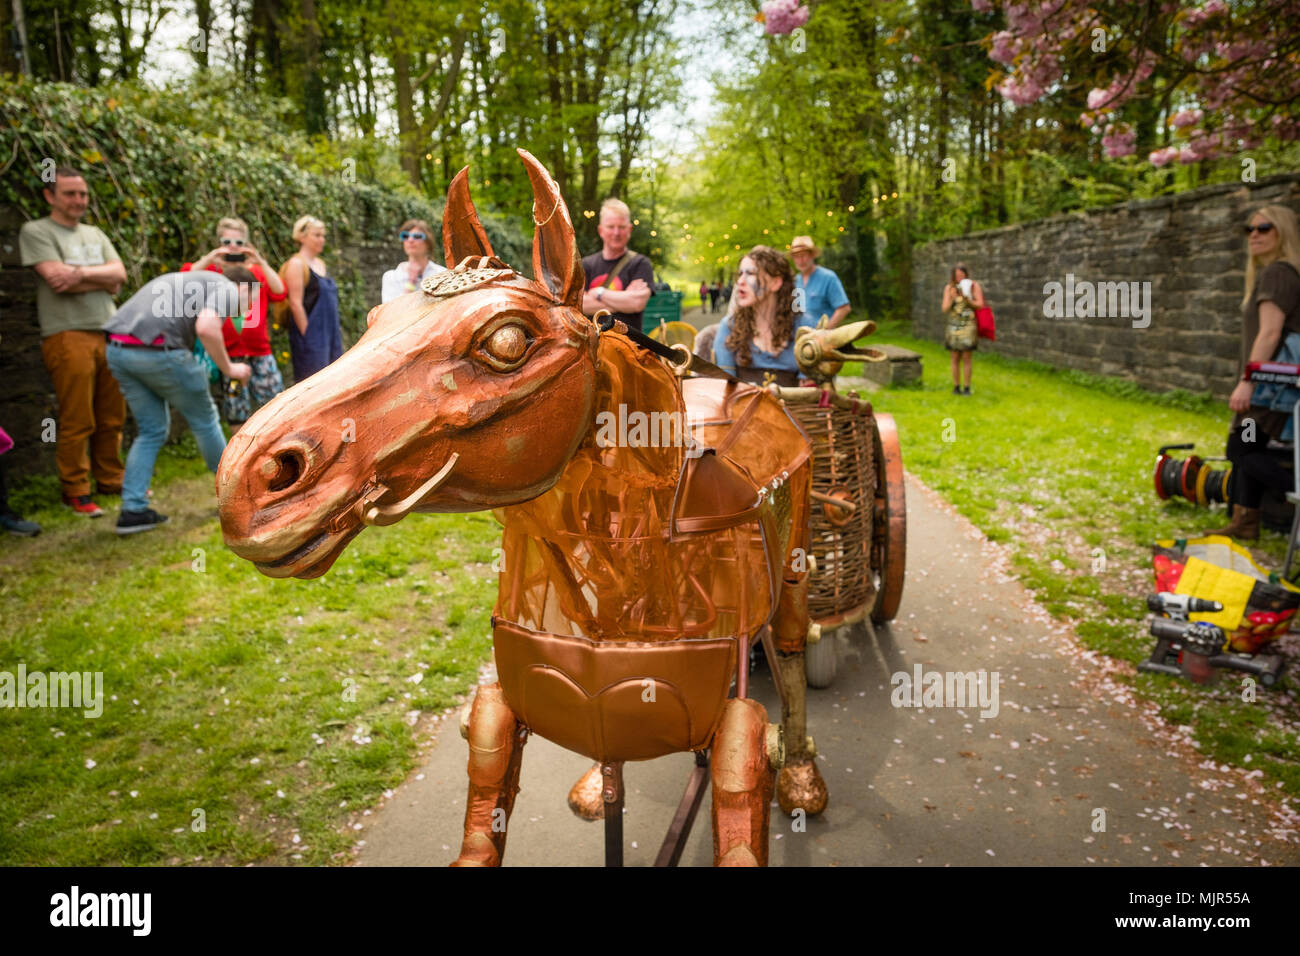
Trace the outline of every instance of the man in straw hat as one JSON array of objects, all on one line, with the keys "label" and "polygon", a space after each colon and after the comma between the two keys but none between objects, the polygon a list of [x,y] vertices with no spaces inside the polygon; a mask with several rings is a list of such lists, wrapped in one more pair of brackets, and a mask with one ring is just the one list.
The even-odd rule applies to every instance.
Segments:
[{"label": "man in straw hat", "polygon": [[822,251],[809,236],[796,236],[788,247],[797,273],[795,280],[795,307],[797,311],[802,304],[802,310],[817,321],[824,315],[829,317],[829,327],[833,328],[839,326],[850,312],[849,300],[836,273],[829,269],[816,264],[816,258],[820,256]]}]

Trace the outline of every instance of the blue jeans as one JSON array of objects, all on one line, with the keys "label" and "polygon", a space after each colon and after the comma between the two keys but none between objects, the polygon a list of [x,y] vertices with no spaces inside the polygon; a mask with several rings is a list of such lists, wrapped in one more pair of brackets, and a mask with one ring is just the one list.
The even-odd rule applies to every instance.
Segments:
[{"label": "blue jeans", "polygon": [[182,413],[194,434],[209,471],[216,472],[226,442],[208,388],[207,377],[191,353],[184,351],[121,346],[110,344],[107,351],[107,362],[138,424],[138,434],[128,453],[123,481],[122,506],[124,511],[142,511],[148,508],[148,491],[158,453],[168,437],[170,425],[169,403]]}]

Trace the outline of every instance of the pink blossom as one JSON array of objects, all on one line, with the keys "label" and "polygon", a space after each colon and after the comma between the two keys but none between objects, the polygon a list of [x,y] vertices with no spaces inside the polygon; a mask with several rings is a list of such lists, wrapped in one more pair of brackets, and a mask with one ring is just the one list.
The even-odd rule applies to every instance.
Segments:
[{"label": "pink blossom", "polygon": [[1119,158],[1130,155],[1135,151],[1136,132],[1129,124],[1107,125],[1103,138],[1102,143],[1108,158]]},{"label": "pink blossom", "polygon": [[808,20],[810,12],[808,8],[800,6],[798,0],[768,0],[761,7],[764,16],[765,32],[770,35],[788,35],[795,29],[803,26]]},{"label": "pink blossom", "polygon": [[1110,97],[1110,93],[1106,89],[1094,88],[1089,93],[1087,99],[1087,106],[1091,109],[1098,109],[1105,104]]},{"label": "pink blossom", "polygon": [[1203,111],[1199,109],[1189,109],[1180,111],[1172,116],[1169,121],[1170,125],[1176,128],[1181,128],[1193,125],[1202,121],[1203,115]]},{"label": "pink blossom", "polygon": [[1192,165],[1200,159],[1196,152],[1188,147],[1183,147],[1177,154],[1177,158],[1180,164],[1185,165]]},{"label": "pink blossom", "polygon": [[971,0],[971,5],[974,12],[983,14],[992,12],[993,8],[990,0]]},{"label": "pink blossom", "polygon": [[1002,96],[1018,106],[1028,106],[1038,101],[1046,91],[1029,79],[1018,80],[1013,76],[1007,78],[999,85],[998,89]]},{"label": "pink blossom", "polygon": [[1151,152],[1148,157],[1150,162],[1157,167],[1163,167],[1178,157],[1180,148],[1171,146]]},{"label": "pink blossom", "polygon": [[990,58],[1003,64],[1010,65],[1016,56],[1016,39],[1013,34],[1008,31],[999,31],[993,35],[992,46],[990,50]]}]

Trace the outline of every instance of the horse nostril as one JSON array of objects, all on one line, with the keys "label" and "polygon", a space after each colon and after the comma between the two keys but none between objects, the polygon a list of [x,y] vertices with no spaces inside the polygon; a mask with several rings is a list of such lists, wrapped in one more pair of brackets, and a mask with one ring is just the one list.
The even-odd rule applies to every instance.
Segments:
[{"label": "horse nostril", "polygon": [[279,453],[273,458],[274,471],[270,478],[268,486],[271,491],[279,491],[291,487],[300,479],[305,469],[305,462],[301,453],[295,450],[287,450]]}]

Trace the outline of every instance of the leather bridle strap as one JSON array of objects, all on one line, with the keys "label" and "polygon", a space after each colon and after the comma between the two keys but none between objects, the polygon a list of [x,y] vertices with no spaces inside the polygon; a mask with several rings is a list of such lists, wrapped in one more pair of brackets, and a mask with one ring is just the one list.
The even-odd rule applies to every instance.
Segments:
[{"label": "leather bridle strap", "polygon": [[607,314],[598,318],[597,323],[602,333],[618,331],[636,345],[670,362],[679,376],[683,376],[689,372],[705,377],[719,378],[741,384],[740,379],[682,346],[672,347],[659,342],[639,331],[631,328]]}]

